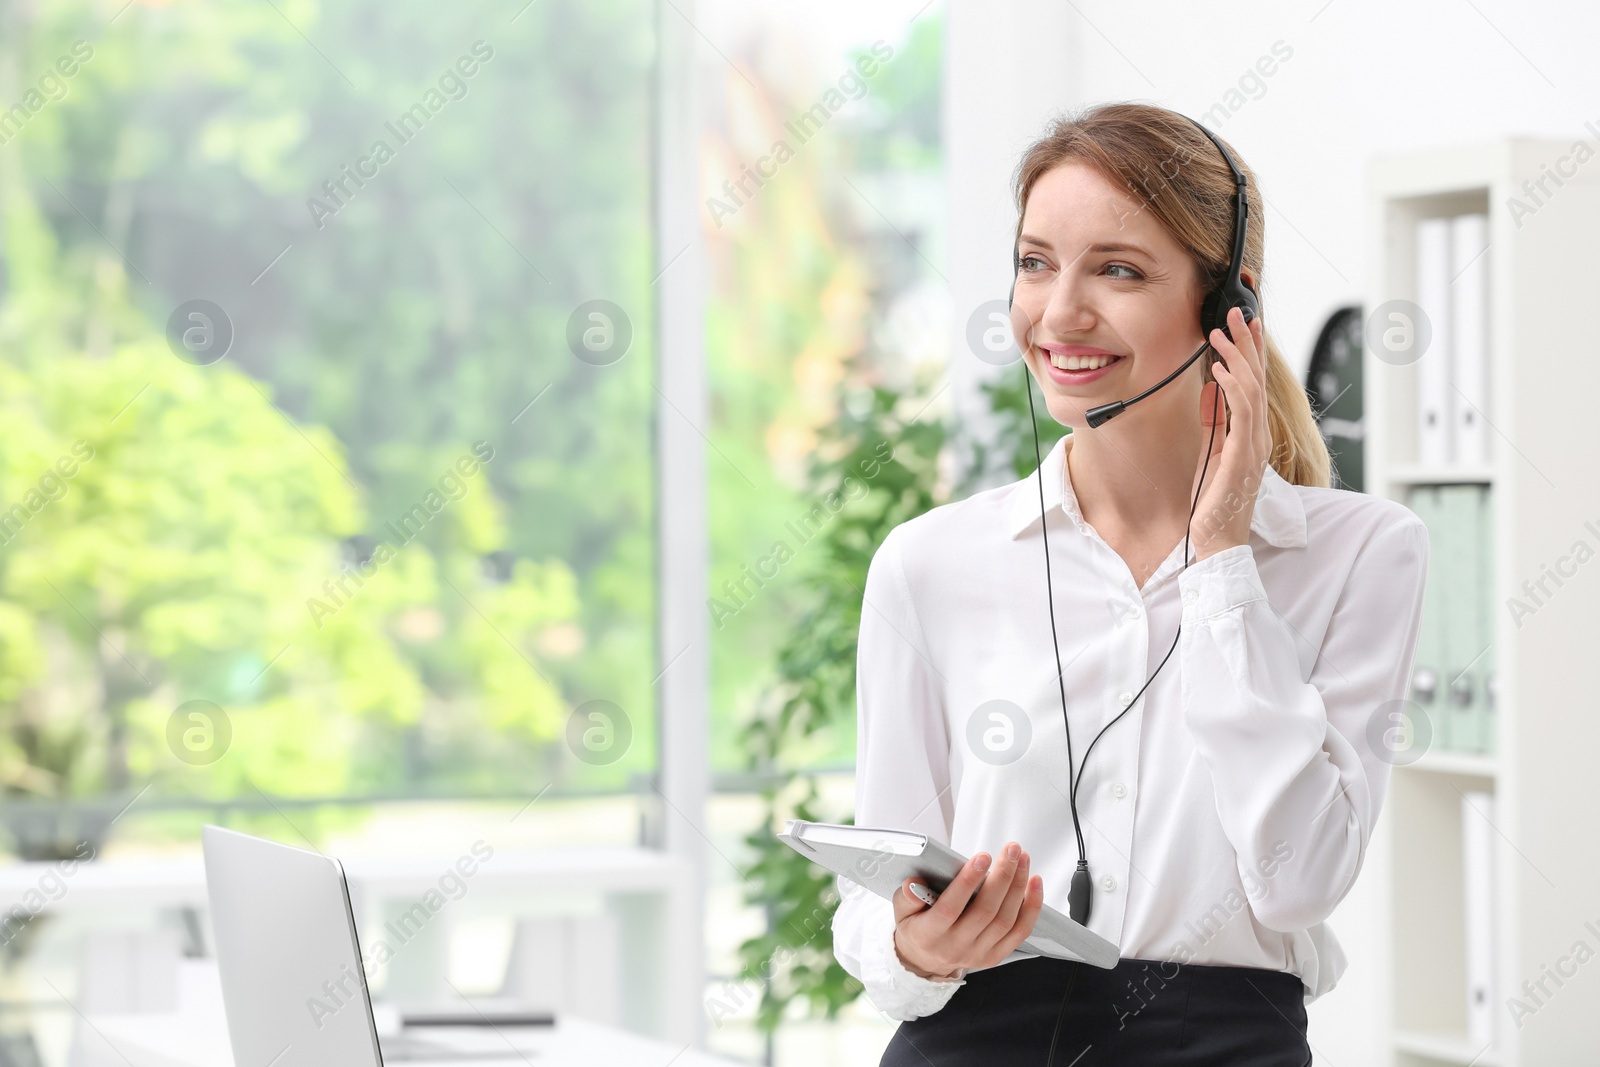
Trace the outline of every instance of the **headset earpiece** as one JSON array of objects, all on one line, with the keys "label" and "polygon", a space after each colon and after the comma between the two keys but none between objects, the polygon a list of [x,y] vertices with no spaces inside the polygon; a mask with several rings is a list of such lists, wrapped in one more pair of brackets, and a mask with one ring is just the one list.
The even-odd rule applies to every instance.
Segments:
[{"label": "headset earpiece", "polygon": [[1207,339],[1213,329],[1221,328],[1227,336],[1227,314],[1232,307],[1241,307],[1246,325],[1259,316],[1259,302],[1256,293],[1243,281],[1242,274],[1246,242],[1248,210],[1247,181],[1232,155],[1217,137],[1200,122],[1189,119],[1216,146],[1232,173],[1235,185],[1233,238],[1227,270],[1222,282],[1204,298],[1200,315],[1200,324]]},{"label": "headset earpiece", "polygon": [[1258,301],[1255,292],[1236,275],[1230,281],[1226,280],[1206,297],[1201,310],[1200,321],[1206,337],[1210,337],[1212,328],[1220,328],[1228,335],[1227,311],[1236,305],[1242,309],[1246,326],[1259,316]]}]

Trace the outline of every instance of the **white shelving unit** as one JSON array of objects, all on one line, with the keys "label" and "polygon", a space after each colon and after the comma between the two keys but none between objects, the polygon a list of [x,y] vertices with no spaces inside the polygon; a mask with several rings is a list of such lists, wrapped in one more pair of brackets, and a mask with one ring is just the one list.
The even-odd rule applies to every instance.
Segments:
[{"label": "white shelving unit", "polygon": [[[1600,347],[1593,315],[1600,291],[1600,158],[1575,164],[1574,141],[1515,139],[1378,160],[1368,173],[1372,262],[1368,312],[1393,299],[1415,300],[1415,225],[1422,218],[1486,211],[1489,219],[1491,463],[1466,470],[1420,466],[1416,446],[1417,363],[1399,367],[1365,352],[1368,490],[1403,502],[1414,485],[1478,482],[1493,488],[1497,748],[1493,756],[1431,751],[1412,764],[1396,767],[1369,861],[1380,887],[1380,939],[1388,954],[1380,999],[1388,1060],[1395,1067],[1550,1067],[1600,1063],[1600,828],[1600,709],[1595,695],[1600,657],[1600,561],[1580,565],[1531,617],[1514,620],[1507,602],[1582,541],[1600,555],[1600,498],[1594,439],[1599,435]],[[1495,795],[1495,1041],[1488,1047],[1467,1037],[1460,792],[1487,789]],[[1510,997],[1521,1000],[1533,1014],[1513,1015]],[[1579,941],[1597,958],[1574,962]]]}]

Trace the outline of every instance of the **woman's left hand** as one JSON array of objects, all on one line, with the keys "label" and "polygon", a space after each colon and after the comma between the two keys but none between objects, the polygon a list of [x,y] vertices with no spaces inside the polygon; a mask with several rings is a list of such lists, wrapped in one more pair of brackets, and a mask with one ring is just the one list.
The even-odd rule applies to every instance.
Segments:
[{"label": "woman's left hand", "polygon": [[1237,307],[1228,310],[1228,331],[1213,329],[1209,342],[1223,360],[1212,365],[1213,380],[1203,387],[1200,408],[1201,424],[1212,444],[1209,451],[1202,449],[1190,495],[1200,486],[1201,472],[1205,471],[1205,484],[1189,527],[1196,562],[1223,550],[1248,543],[1251,518],[1272,445],[1267,415],[1265,349],[1259,316],[1246,327],[1242,313]]}]

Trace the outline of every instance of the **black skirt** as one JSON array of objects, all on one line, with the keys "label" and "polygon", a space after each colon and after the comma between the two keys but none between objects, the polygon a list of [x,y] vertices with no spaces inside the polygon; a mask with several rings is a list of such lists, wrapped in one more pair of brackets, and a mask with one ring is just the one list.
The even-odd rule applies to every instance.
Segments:
[{"label": "black skirt", "polygon": [[[879,1067],[1101,1067],[1106,1064],[1151,1067],[1305,1067],[1312,1064],[1302,981],[1285,971],[1124,958],[1112,970],[1040,956],[968,973],[965,983],[938,1012],[900,1024],[885,1051]],[[1069,982],[1071,987],[1053,1057],[1047,1064],[1052,1036]]]}]

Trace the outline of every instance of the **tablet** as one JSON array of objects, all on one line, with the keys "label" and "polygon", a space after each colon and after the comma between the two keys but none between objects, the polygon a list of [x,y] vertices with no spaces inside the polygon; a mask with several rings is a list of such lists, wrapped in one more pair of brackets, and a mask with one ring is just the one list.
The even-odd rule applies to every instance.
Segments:
[{"label": "tablet", "polygon": [[[790,819],[785,831],[775,836],[811,861],[890,900],[907,877],[919,877],[933,889],[942,893],[968,859],[927,835],[907,831]],[[1012,957],[1039,955],[1082,962],[1105,969],[1114,968],[1120,956],[1118,946],[1045,904],[1029,936],[1018,947]]]}]

